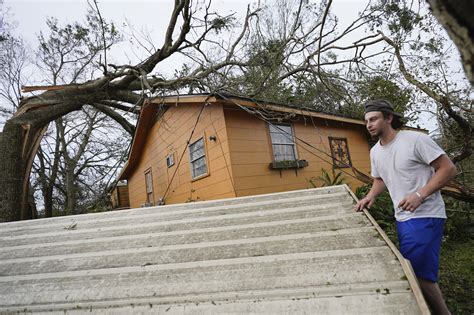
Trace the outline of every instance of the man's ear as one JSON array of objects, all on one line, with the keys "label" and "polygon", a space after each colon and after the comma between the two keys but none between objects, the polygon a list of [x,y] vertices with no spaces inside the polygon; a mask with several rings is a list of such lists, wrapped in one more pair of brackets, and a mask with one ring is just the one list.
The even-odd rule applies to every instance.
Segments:
[{"label": "man's ear", "polygon": [[387,122],[391,124],[394,118],[393,114],[389,113],[387,113],[387,117],[386,120],[389,121]]}]

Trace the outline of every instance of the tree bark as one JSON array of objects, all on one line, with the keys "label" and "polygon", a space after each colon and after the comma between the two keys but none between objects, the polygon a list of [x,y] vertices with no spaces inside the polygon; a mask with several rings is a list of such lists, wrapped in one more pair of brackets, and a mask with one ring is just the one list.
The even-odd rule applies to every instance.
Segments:
[{"label": "tree bark", "polygon": [[[35,110],[31,111],[20,109],[18,113],[12,118],[6,122],[3,130],[0,134],[0,152],[2,152],[0,159],[0,186],[2,189],[0,192],[0,221],[10,221],[24,219],[31,218],[28,200],[29,182],[29,176],[33,161],[36,152],[40,141],[49,122],[70,112],[82,108],[82,103],[64,103],[56,102],[59,106],[48,106],[48,110],[43,110],[37,107],[40,102],[33,100]],[[46,98],[42,101],[48,103],[52,101],[52,98]]]},{"label": "tree bark", "polygon": [[460,53],[465,72],[472,86],[474,86],[474,21],[473,17],[474,9],[474,2],[471,0],[427,0],[434,16],[438,19],[439,23],[444,27],[457,47]]},{"label": "tree bark", "polygon": [[[65,212],[70,215],[78,214],[77,209],[77,184],[74,175],[75,163],[67,163],[66,168],[66,181],[65,185],[66,193],[66,207]],[[73,161],[68,161],[71,162]]]},{"label": "tree bark", "polygon": [[6,221],[21,220],[21,212],[17,209],[21,207],[22,195],[17,193],[23,191],[23,174],[22,169],[26,169],[26,165],[21,157],[22,139],[22,132],[21,128],[10,128],[12,129],[4,130],[0,135],[0,150],[3,156],[0,160],[0,170],[1,174],[0,179],[0,187],[2,187],[2,193],[0,193],[0,221]]}]

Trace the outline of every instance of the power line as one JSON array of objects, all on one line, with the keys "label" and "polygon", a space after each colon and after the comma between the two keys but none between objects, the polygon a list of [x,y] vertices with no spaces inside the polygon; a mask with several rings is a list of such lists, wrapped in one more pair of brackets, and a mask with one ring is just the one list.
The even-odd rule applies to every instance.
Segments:
[{"label": "power line", "polygon": [[200,110],[192,130],[185,146],[179,160],[171,179],[169,182],[164,194],[162,198],[163,203],[164,202],[167,194],[178,170],[182,160],[194,133],[203,111],[206,105],[208,105],[207,99],[203,104]]},{"label": "power line", "polygon": [[[267,118],[265,114],[258,110],[253,110],[238,103],[234,100],[216,92],[211,94],[210,94],[208,98],[213,94],[214,94],[232,103],[248,113],[267,123],[281,132],[284,136],[293,141],[292,136],[298,141],[295,144],[309,153],[323,161],[335,167],[334,161],[336,161],[342,165],[356,171],[361,174],[368,177],[368,175],[358,170],[354,167],[316,147],[295,135],[291,135],[289,133],[273,123]],[[192,130],[181,155],[176,168],[168,184],[162,199],[164,201],[168,193],[189,144],[195,131],[204,109],[209,104],[206,98],[201,108]],[[321,156],[301,145],[302,143],[326,156],[331,158],[331,161]],[[340,171],[357,180],[361,180],[359,178],[341,168]],[[229,167],[224,155],[224,158],[227,170],[230,176]],[[235,186],[231,177],[230,179],[232,186],[235,192]],[[224,154],[221,143],[219,139],[219,143],[223,156]],[[213,124],[212,125],[215,132],[217,132]],[[314,129],[318,129],[316,127],[313,122]],[[258,105],[259,102],[253,101]]]},{"label": "power line", "polygon": [[[335,157],[320,149],[319,149],[306,141],[301,139],[295,135],[293,135],[295,139],[304,144],[325,155],[331,158],[331,162],[304,147],[297,143],[295,144],[297,145],[311,154],[317,157],[323,161],[328,163],[333,166],[337,166],[334,164],[334,160],[347,167],[352,169],[365,176],[369,177],[368,175],[358,170],[354,167]],[[257,110],[252,110],[238,103],[233,99],[227,97],[219,93],[214,93],[225,100],[229,101],[245,111],[253,115],[267,123],[277,129],[289,139],[292,140],[291,135],[271,122],[264,114]],[[340,171],[353,178],[360,181],[360,179],[353,175],[340,168]],[[257,103],[254,99],[253,101],[258,105],[258,101]]]},{"label": "power line", "polygon": [[[222,147],[222,143],[220,139],[220,137],[217,137],[217,142],[218,140],[219,144],[226,167],[233,190],[234,188],[234,193],[236,193],[236,189],[234,183],[233,178],[229,169],[229,168],[225,154]],[[212,109],[210,112],[210,119],[212,127],[213,128],[216,135],[217,136],[217,131],[214,125],[212,118]]]}]

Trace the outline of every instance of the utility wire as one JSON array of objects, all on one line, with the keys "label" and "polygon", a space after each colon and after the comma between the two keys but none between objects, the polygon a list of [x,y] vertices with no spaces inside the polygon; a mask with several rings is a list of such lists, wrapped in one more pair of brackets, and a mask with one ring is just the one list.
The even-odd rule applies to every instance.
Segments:
[{"label": "utility wire", "polygon": [[198,123],[201,117],[202,113],[204,109],[208,104],[207,99],[203,104],[198,115],[193,128],[192,130],[185,146],[179,160],[171,179],[169,182],[164,194],[162,198],[163,203],[164,202],[167,194],[178,170],[182,160],[194,133],[196,129]]},{"label": "utility wire", "polygon": [[[226,159],[224,151],[223,151],[221,139],[218,137],[217,137],[217,141],[219,142],[220,149],[222,153],[222,156],[224,160],[229,177],[229,179],[233,188],[234,192],[235,193],[236,193],[236,189],[234,183],[233,178],[229,169],[229,166]],[[217,136],[217,131],[214,125],[212,118],[212,109],[210,112],[210,119],[212,127],[213,128],[216,135]]]},{"label": "utility wire", "polygon": [[[286,131],[271,122],[263,113],[258,110],[253,110],[238,103],[234,100],[220,93],[214,92],[209,97],[213,94],[218,96],[225,100],[229,101],[243,110],[252,115],[267,123],[281,132],[286,137],[293,142],[293,137],[298,140],[295,144],[309,153],[323,161],[335,167],[334,161],[336,161],[348,168],[355,169],[354,167],[320,149],[319,149],[311,144],[295,135],[291,135]],[[173,181],[189,144],[191,140],[204,109],[208,105],[207,98],[201,108],[192,130],[182,153],[179,160],[176,168],[168,184],[164,194],[161,200],[164,202]],[[331,158],[331,160],[324,158],[301,145],[301,143]],[[353,178],[360,181],[357,177],[341,168],[340,171]],[[232,185],[235,191],[235,187],[232,179],[230,179]],[[229,168],[225,159],[227,171],[229,172]],[[223,153],[222,145],[219,140],[221,150]],[[366,174],[357,170],[360,173],[368,177]],[[254,99],[253,101],[258,105],[258,103]]]},{"label": "utility wire", "polygon": [[[294,134],[294,138],[300,142],[329,157],[332,159],[329,161],[306,148],[306,147],[302,146],[298,143],[295,143],[301,148],[325,162],[326,162],[333,166],[336,166],[333,161],[334,160],[338,161],[341,164],[348,168],[355,169],[354,167],[320,149],[312,145],[306,141],[301,139]],[[224,99],[231,102],[238,107],[262,120],[277,129],[285,135],[288,139],[293,140],[289,134],[278,126],[274,124],[259,111],[257,110],[252,110],[238,103],[234,100],[223,95],[219,93],[214,93]],[[348,172],[341,168],[340,167],[340,171],[353,178],[360,181],[360,179]],[[368,175],[358,170],[357,171],[365,176],[369,176]],[[259,102],[253,101],[257,104]]]}]

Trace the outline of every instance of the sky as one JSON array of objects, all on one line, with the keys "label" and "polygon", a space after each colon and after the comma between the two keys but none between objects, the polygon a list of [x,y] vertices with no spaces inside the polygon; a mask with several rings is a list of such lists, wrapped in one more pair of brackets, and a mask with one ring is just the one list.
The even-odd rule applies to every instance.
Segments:
[{"label": "sky", "polygon": [[[131,32],[128,26],[132,25],[135,33],[148,33],[156,48],[161,45],[174,1],[170,0],[99,0],[99,6],[103,18],[108,21],[112,20],[122,30],[125,40],[110,53],[108,63],[123,64],[131,63],[135,64],[143,57],[145,52],[137,47],[130,46]],[[15,33],[22,36],[32,48],[36,48],[37,43],[36,38],[41,30],[47,30],[46,21],[47,17],[56,17],[60,23],[70,23],[84,20],[88,7],[88,0],[64,0],[58,1],[36,0],[4,0],[4,6],[10,8],[11,19],[17,22]],[[363,10],[368,1],[356,0],[333,0],[332,11],[339,19],[339,25],[343,26],[356,18],[358,13]],[[223,15],[235,13],[237,17],[243,17],[248,4],[260,0],[213,0],[212,5],[213,9]],[[159,64],[156,70],[170,74],[180,67],[180,61],[175,58]],[[431,131],[437,126],[430,117],[421,118],[420,125]]]},{"label": "sky", "polygon": [[[4,0],[5,6],[10,8],[13,20],[17,22],[15,33],[24,37],[34,49],[37,44],[36,38],[41,30],[47,30],[46,21],[47,17],[54,17],[65,24],[83,20],[89,6],[87,0],[64,0],[58,1],[36,0]],[[141,32],[149,33],[153,42],[158,48],[162,42],[174,1],[170,0],[99,0],[99,6],[103,18],[108,21],[112,20],[119,28],[126,25],[132,25],[136,35]],[[341,25],[353,20],[365,5],[365,1],[351,0],[335,0],[332,6],[340,19]],[[235,13],[237,17],[243,17],[248,5],[254,3],[259,0],[212,0],[212,9],[223,15]],[[130,28],[124,27],[125,41],[112,52],[114,62],[121,63],[138,60],[136,54],[138,50],[130,49],[128,42],[131,36]],[[161,66],[174,70],[172,65],[164,64]],[[203,2],[203,0],[196,1]]]}]

